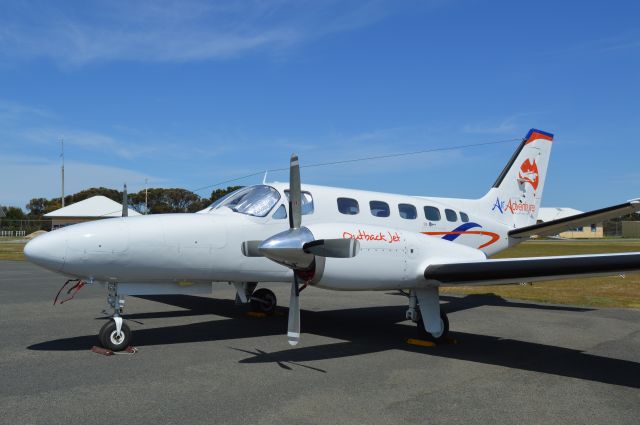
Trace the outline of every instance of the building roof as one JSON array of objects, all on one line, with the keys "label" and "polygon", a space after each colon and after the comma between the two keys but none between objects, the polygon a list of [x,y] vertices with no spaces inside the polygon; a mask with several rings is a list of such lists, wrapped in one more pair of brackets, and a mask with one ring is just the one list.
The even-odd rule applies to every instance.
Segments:
[{"label": "building roof", "polygon": [[563,218],[583,213],[581,211],[571,208],[561,207],[549,207],[547,208],[540,208],[538,216],[538,220],[545,222],[549,221]]},{"label": "building roof", "polygon": [[[97,218],[102,217],[118,217],[122,215],[122,205],[104,196],[94,196],[43,215],[46,217],[56,218],[61,217],[93,217]],[[136,216],[141,215],[137,212],[129,207],[128,212],[128,216]]]}]

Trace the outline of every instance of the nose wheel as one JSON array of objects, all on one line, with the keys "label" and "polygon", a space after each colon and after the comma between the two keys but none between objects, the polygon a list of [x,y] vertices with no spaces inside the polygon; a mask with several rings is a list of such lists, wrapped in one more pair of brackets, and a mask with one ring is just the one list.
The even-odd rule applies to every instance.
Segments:
[{"label": "nose wheel", "polygon": [[[122,318],[118,317],[114,317],[102,326],[99,333],[99,341],[103,347],[115,352],[124,350],[126,348],[130,345],[132,333],[127,324],[122,321]],[[117,318],[119,320],[119,327]]]}]

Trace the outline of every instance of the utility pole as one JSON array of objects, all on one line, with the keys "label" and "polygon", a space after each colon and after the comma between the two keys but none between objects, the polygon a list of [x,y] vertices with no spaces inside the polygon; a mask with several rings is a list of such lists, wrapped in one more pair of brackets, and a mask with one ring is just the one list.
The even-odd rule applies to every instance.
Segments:
[{"label": "utility pole", "polygon": [[145,178],[145,215],[148,214],[148,178]]},{"label": "utility pole", "polygon": [[60,155],[62,160],[61,171],[61,207],[65,207],[64,183],[65,182],[64,173],[64,141],[63,137],[60,138],[61,146],[61,155]]}]

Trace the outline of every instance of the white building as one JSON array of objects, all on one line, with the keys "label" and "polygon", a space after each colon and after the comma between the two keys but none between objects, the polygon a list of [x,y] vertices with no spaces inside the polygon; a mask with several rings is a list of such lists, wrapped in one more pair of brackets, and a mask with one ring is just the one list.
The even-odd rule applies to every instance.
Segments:
[{"label": "white building", "polygon": [[[561,233],[558,235],[562,238],[601,238],[604,236],[603,223],[594,223],[588,226],[580,226]],[[564,208],[550,207],[548,208],[540,208],[538,216],[538,223],[564,218],[582,213],[583,212],[572,208]]]},{"label": "white building", "polygon": [[[122,205],[104,196],[95,196],[45,214],[44,217],[52,218],[52,230],[61,227],[82,222],[91,221],[106,218],[122,216]],[[128,208],[128,216],[137,216],[141,214],[130,208]]]}]

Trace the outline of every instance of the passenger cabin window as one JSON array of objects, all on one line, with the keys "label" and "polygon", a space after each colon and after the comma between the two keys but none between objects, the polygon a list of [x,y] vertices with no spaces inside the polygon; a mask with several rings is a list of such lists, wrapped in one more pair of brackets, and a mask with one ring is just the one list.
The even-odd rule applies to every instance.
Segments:
[{"label": "passenger cabin window", "polygon": [[445,209],[445,215],[448,221],[452,222],[456,222],[457,220],[457,216],[456,212],[450,209]]},{"label": "passenger cabin window", "polygon": [[399,211],[399,215],[404,219],[416,219],[417,217],[417,211],[416,207],[410,204],[399,204],[398,207]]},{"label": "passenger cabin window", "polygon": [[462,212],[460,212],[460,217],[461,221],[465,223],[470,221],[469,218],[469,217],[466,213]]},{"label": "passenger cabin window", "polygon": [[287,218],[287,214],[285,206],[282,204],[281,204],[273,215],[272,218],[278,220]]},{"label": "passenger cabin window", "polygon": [[440,221],[441,219],[441,215],[440,211],[437,207],[429,206],[425,206],[424,209],[425,216],[427,220],[434,221]]},{"label": "passenger cabin window", "polygon": [[371,201],[369,202],[370,206],[370,210],[372,215],[378,217],[389,217],[390,213],[390,209],[388,204],[386,202],[378,201]]},{"label": "passenger cabin window", "polygon": [[[301,207],[302,215],[306,215],[313,214],[314,210],[314,204],[312,195],[308,192],[301,192]],[[285,194],[287,198],[287,202],[289,199],[289,191],[285,189]],[[285,216],[286,218],[286,211]]]},{"label": "passenger cabin window", "polygon": [[357,200],[349,198],[338,198],[337,201],[338,209],[340,213],[348,215],[355,215],[359,213],[359,205]]}]

